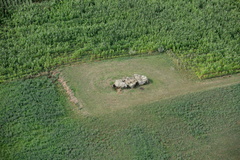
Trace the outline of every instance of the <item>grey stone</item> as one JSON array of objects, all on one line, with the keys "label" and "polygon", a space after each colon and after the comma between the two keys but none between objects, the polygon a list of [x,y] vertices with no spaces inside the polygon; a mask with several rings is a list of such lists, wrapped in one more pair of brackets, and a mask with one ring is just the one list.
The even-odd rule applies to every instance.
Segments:
[{"label": "grey stone", "polygon": [[115,87],[113,88],[127,88],[127,84],[126,83],[121,80],[123,79],[118,79],[120,80],[116,80],[113,86]]},{"label": "grey stone", "polygon": [[140,86],[148,83],[148,78],[146,76],[142,75],[134,74],[134,77],[137,81]]},{"label": "grey stone", "polygon": [[118,88],[122,89],[127,88],[133,88],[137,86],[138,85],[140,86],[148,83],[148,78],[146,76],[142,75],[134,74],[133,77],[125,77],[121,79],[116,80],[114,84],[113,85],[114,88]]},{"label": "grey stone", "polygon": [[123,80],[126,84],[128,87],[133,88],[137,85],[137,80],[133,77],[127,77],[124,79]]}]

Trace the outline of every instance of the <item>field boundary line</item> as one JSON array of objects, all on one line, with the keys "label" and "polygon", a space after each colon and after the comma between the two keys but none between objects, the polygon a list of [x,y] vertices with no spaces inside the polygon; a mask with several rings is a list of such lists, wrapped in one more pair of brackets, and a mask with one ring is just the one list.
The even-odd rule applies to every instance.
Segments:
[{"label": "field boundary line", "polygon": [[68,97],[69,101],[73,103],[75,105],[79,107],[79,109],[82,109],[83,108],[83,104],[78,100],[74,94],[74,93],[70,87],[68,85],[64,78],[60,72],[55,70],[55,71],[52,72],[52,75],[55,76],[58,74],[59,74],[57,81],[59,82],[65,91]]}]

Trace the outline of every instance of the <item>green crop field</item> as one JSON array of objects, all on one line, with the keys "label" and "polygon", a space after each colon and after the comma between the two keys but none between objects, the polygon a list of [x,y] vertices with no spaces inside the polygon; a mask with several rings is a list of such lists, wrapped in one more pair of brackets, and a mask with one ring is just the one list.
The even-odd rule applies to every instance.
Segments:
[{"label": "green crop field", "polygon": [[[113,0],[0,0],[0,160],[57,160],[61,159],[68,160],[90,159],[97,160],[107,159],[126,160],[208,160],[240,160],[240,154],[240,15],[240,0]],[[135,74],[143,74],[149,78],[149,84],[132,89],[125,89],[119,92],[110,87],[115,80]]]},{"label": "green crop field", "polygon": [[52,80],[46,77],[34,78],[36,79],[22,80],[0,85],[0,157],[5,160],[12,159],[99,159],[157,159],[155,160],[164,159],[209,159],[214,160],[225,159],[238,160],[240,156],[239,152],[240,148],[239,138],[240,134],[240,86],[239,84],[221,88],[195,93],[180,96],[152,103],[124,108],[110,113],[94,114],[81,114],[81,109],[78,113],[74,111],[74,106],[70,105],[64,96],[63,91],[53,84]]},{"label": "green crop field", "polygon": [[25,4],[20,6],[8,8],[5,14],[1,14],[0,19],[0,81],[4,81],[21,77],[37,74],[38,72],[45,71],[62,64],[74,61],[83,61],[107,59],[123,56],[130,56],[144,54],[151,54],[159,52],[172,51],[174,57],[178,59],[183,66],[194,71],[199,78],[207,78],[222,75],[236,73],[240,71],[240,29],[240,4],[239,0],[214,0],[210,1],[204,0],[167,0],[148,0],[131,0],[127,1],[123,0],[50,0],[39,3]]}]

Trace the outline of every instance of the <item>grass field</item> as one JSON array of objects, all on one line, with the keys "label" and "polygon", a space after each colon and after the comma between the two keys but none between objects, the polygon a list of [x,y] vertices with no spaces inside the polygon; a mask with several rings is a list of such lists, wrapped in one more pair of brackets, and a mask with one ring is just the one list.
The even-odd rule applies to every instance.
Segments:
[{"label": "grass field", "polygon": [[75,112],[75,107],[69,104],[63,95],[63,91],[56,88],[51,79],[44,77],[40,78],[14,82],[6,84],[0,84],[0,124],[1,128],[0,133],[0,157],[5,160],[12,159],[76,159],[152,159],[185,159],[193,160],[206,159],[217,160],[221,159],[238,160],[240,156],[239,152],[240,148],[239,138],[240,134],[240,85],[238,84],[226,87],[179,96],[143,105],[134,106],[111,112],[99,114],[78,114],[83,111]]},{"label": "grass field", "polygon": [[[132,58],[122,58],[114,60],[91,63],[87,63],[78,65],[74,65],[62,68],[63,76],[75,93],[76,97],[81,101],[86,111],[96,113],[109,112],[116,109],[132,106],[144,104],[155,101],[188,93],[200,91],[218,87],[238,83],[240,82],[240,75],[233,75],[230,77],[223,77],[201,81],[193,74],[192,75],[176,66],[169,57],[169,55],[162,55]],[[124,90],[120,93],[116,93],[116,91],[111,88],[111,84],[117,79],[135,74],[143,74],[150,78],[150,84],[144,86],[144,90],[136,89],[132,89]]]},{"label": "grass field", "polygon": [[[127,1],[101,0],[42,0],[11,7],[10,0],[0,0],[10,6],[0,8],[0,26],[0,160],[41,160],[56,160],[63,159],[70,160],[89,159],[144,160],[148,159],[163,160],[240,160],[240,153],[240,40],[240,0],[177,0],[148,0],[131,0]],[[150,79],[150,83],[141,88],[129,89],[117,92],[110,87],[114,81],[125,76],[131,76],[136,73],[145,75]],[[15,0],[16,4],[23,0]]]}]

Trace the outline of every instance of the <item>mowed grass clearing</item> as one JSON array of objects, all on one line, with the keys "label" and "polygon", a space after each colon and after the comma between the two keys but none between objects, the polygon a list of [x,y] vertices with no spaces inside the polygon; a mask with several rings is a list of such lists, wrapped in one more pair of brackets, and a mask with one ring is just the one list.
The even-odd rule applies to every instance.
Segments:
[{"label": "mowed grass clearing", "polygon": [[[186,71],[180,69],[174,64],[172,59],[168,55],[164,54],[162,55],[146,56],[142,57],[126,58],[122,58],[111,60],[73,65],[62,68],[62,73],[65,79],[74,92],[76,97],[80,100],[84,107],[83,110],[84,110],[90,113],[104,113],[131,106],[146,104],[163,99],[185,94],[219,87],[234,84],[240,82],[240,78],[239,74],[226,77],[222,77],[205,80],[199,80],[192,74]],[[111,88],[111,84],[117,79],[119,79],[125,76],[131,76],[136,73],[146,75],[150,80],[150,84],[143,86],[144,90],[140,90],[139,88],[133,89],[125,89],[120,94]]]}]

